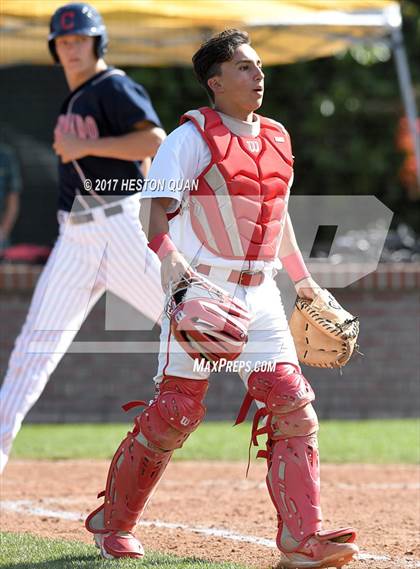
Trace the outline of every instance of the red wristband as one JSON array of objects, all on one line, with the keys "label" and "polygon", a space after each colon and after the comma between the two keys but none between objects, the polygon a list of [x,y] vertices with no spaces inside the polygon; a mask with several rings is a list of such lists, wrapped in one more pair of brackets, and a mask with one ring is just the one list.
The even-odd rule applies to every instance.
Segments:
[{"label": "red wristband", "polygon": [[310,274],[306,266],[300,251],[297,251],[280,259],[284,267],[292,281],[296,283],[302,279],[310,277]]},{"label": "red wristband", "polygon": [[172,251],[177,251],[176,247],[167,233],[160,233],[153,238],[148,244],[148,247],[154,251],[158,256],[161,261]]}]

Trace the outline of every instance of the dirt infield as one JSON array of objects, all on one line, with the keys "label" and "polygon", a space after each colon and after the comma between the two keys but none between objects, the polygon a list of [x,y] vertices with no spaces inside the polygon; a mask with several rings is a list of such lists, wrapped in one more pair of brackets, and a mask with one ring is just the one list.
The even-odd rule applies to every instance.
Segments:
[{"label": "dirt infield", "polygon": [[[210,560],[239,562],[263,568],[276,567],[278,555],[271,542],[275,537],[275,512],[264,488],[264,463],[252,464],[247,480],[244,464],[211,462],[171,464],[144,518],[145,524],[139,527],[137,533],[146,548],[183,556],[192,556]],[[325,528],[352,524],[358,529],[362,558],[347,567],[354,569],[399,569],[420,567],[420,546],[418,539],[420,524],[420,468],[413,466],[323,465],[322,470],[322,493]],[[0,528],[4,531],[22,531],[38,535],[90,542],[92,538],[84,529],[80,519],[96,505],[95,494],[103,488],[107,467],[104,461],[11,461],[2,480],[1,496],[3,503]]]}]

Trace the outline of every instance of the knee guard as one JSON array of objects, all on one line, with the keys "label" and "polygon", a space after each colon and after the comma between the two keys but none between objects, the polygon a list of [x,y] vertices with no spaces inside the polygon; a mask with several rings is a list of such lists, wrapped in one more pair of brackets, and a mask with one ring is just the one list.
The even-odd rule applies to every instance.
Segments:
[{"label": "knee guard", "polygon": [[139,419],[139,431],[144,438],[159,449],[167,451],[180,448],[188,437],[198,426],[203,419],[206,411],[202,404],[208,385],[207,380],[194,380],[178,378],[166,378],[163,382],[158,395],[149,407],[144,410]]},{"label": "knee guard", "polygon": [[[254,417],[252,433],[252,438],[254,445],[258,446],[257,436],[267,433],[270,438],[273,434],[273,426],[279,427],[278,417],[289,415],[292,420],[294,412],[308,404],[315,399],[313,390],[297,366],[286,363],[278,363],[274,372],[253,372],[248,379],[248,391],[235,424],[239,424],[245,419],[252,401],[255,400],[265,404],[263,408],[259,409]],[[267,423],[262,429],[258,429],[259,420],[264,416],[268,416]],[[287,427],[288,419],[283,422],[283,428]]]},{"label": "knee guard", "polygon": [[299,368],[293,365],[285,363],[277,364],[274,372],[254,372],[250,375],[248,383],[248,392],[252,398],[264,403],[271,413],[280,415],[287,413],[304,406],[315,398],[313,391],[311,387],[301,372]]},{"label": "knee guard", "polygon": [[[106,533],[110,531],[132,531],[145,508],[175,449],[180,448],[186,439],[198,426],[205,414],[205,408],[202,403],[209,383],[205,380],[194,380],[167,376],[162,382],[154,400],[135,420],[134,428],[121,443],[112,460],[107,479],[104,504],[89,515],[85,524],[86,528],[93,533]],[[134,402],[125,406],[126,410],[144,402]]]},{"label": "knee guard", "polygon": [[294,437],[300,437],[313,434],[317,432],[319,427],[316,413],[311,403],[308,404],[288,413],[281,415],[277,415],[273,414],[271,418],[271,439],[273,440],[286,439]]}]

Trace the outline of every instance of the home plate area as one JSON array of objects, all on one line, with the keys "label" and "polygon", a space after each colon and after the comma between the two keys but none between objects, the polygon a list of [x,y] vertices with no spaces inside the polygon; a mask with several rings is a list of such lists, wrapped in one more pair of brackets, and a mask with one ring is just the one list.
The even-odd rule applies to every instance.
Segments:
[{"label": "home plate area", "polygon": [[[228,561],[263,568],[275,567],[280,559],[275,544],[275,513],[265,488],[265,464],[253,463],[246,479],[246,464],[225,462],[174,462],[169,467],[136,532],[146,549],[186,557],[193,557],[221,562]],[[322,465],[322,498],[325,529],[351,525],[358,529],[359,559],[348,565],[349,569],[403,569],[420,568],[420,545],[418,539],[420,516],[418,505],[420,485],[420,467],[403,465],[328,465]],[[83,518],[98,504],[95,495],[103,489],[108,465],[107,461],[25,461],[11,460],[2,481],[2,531],[25,532],[36,535],[91,543],[93,537],[83,528]]]}]

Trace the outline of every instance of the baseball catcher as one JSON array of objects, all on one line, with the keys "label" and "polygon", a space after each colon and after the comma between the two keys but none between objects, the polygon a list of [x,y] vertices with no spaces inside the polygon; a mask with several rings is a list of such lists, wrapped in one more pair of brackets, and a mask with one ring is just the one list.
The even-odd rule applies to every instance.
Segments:
[{"label": "baseball catcher", "polygon": [[[238,373],[246,386],[247,395],[238,420],[243,420],[252,401],[257,403],[258,410],[253,420],[252,439],[256,444],[260,435],[266,435],[266,448],[257,454],[267,460],[267,488],[277,514],[277,545],[281,556],[279,566],[292,569],[339,568],[351,561],[358,551],[353,528],[326,530],[322,527],[317,436],[318,422],[313,405],[314,393],[300,367],[274,275],[278,258],[297,288],[298,295],[314,300],[320,288],[310,276],[297,245],[287,207],[293,179],[293,156],[289,134],[281,123],[254,113],[262,103],[265,79],[260,58],[250,44],[248,35],[238,30],[227,30],[205,42],[193,57],[194,71],[211,98],[211,106],[189,111],[181,117],[181,124],[162,144],[151,167],[150,177],[169,182],[158,193],[145,189],[142,194],[141,220],[149,241],[149,247],[161,261],[161,280],[164,291],[184,277],[188,285],[172,295],[167,316],[162,321],[155,399],[136,417],[134,428],[121,444],[111,463],[102,505],[88,516],[86,523],[105,557],[142,557],[143,549],[133,532],[172,455],[199,426],[205,415],[204,399],[208,386],[209,372],[193,365],[197,357],[214,361],[223,356],[249,365]],[[270,371],[261,371],[260,361],[270,363]],[[197,273],[212,284],[207,285],[195,278]],[[191,185],[182,182],[198,181],[195,189],[190,191]],[[169,183],[173,180],[181,182],[176,190]]]}]

